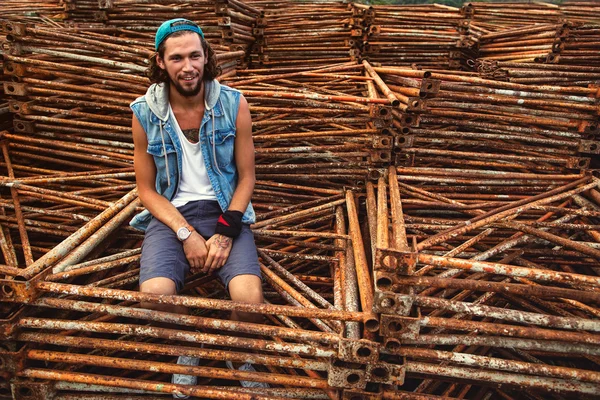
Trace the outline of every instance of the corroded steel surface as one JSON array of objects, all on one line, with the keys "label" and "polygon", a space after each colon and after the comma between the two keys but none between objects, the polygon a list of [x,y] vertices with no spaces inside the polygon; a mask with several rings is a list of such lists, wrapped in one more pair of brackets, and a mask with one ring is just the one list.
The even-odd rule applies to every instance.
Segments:
[{"label": "corroded steel surface", "polygon": [[[598,5],[592,2],[500,4],[471,2],[460,8],[435,5],[371,6],[334,1],[248,0],[190,1],[182,0],[5,0],[0,11],[0,141],[2,152],[0,163],[0,397],[32,399],[166,399],[179,392],[199,398],[297,399],[576,398],[600,394],[600,191],[598,175],[600,74]],[[253,226],[264,280],[265,305],[229,302],[226,290],[214,276],[192,275],[178,296],[148,295],[137,291],[142,234],[126,224],[142,207],[135,189],[129,103],[144,92],[149,82],[145,73],[156,27],[165,19],[182,16],[198,21],[216,52],[222,82],[241,91],[248,100],[253,119],[257,179],[253,200],[258,219]],[[142,302],[189,307],[190,315],[143,309]],[[198,386],[173,385],[169,377],[176,372],[197,375]],[[258,324],[228,320],[231,310],[261,314]],[[224,360],[254,364],[255,373],[227,369]],[[238,379],[269,383],[269,389],[241,388]],[[200,366],[176,365],[179,355],[200,357]]]}]

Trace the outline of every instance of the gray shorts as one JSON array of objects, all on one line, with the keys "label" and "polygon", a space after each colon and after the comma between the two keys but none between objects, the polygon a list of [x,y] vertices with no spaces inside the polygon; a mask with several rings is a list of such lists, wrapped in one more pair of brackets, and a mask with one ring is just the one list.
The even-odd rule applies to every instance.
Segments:
[{"label": "gray shorts", "polygon": [[[171,229],[156,218],[152,219],[146,231],[142,247],[139,282],[141,283],[147,280],[158,277],[165,277],[174,281],[178,292],[183,288],[185,278],[189,271],[189,264],[185,256],[182,244]],[[240,235],[234,239],[230,254],[225,264],[215,272],[227,289],[231,279],[238,275],[249,274],[261,277],[256,248],[253,234],[248,225],[244,224]],[[217,221],[222,212],[218,202],[201,200],[188,203],[178,209],[185,219],[191,225],[207,240],[214,234]]]}]

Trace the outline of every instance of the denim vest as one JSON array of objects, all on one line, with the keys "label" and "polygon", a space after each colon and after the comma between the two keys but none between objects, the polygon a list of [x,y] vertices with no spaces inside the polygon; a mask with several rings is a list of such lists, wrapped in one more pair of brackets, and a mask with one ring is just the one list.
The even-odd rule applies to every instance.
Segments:
[{"label": "denim vest", "polygon": [[[238,176],[234,156],[234,144],[236,132],[236,120],[239,106],[240,92],[213,80],[205,82],[205,111],[200,128],[199,141],[207,173],[221,209],[227,211],[237,185]],[[169,200],[173,199],[178,190],[182,165],[182,149],[180,140],[173,127],[174,122],[169,115],[169,89],[167,84],[152,84],[146,94],[133,101],[130,106],[147,135],[148,143],[147,152],[153,156],[157,171],[155,185],[157,192]],[[145,231],[152,217],[147,209],[135,216],[130,223],[132,227]],[[255,214],[251,202],[243,215],[242,222],[250,224],[255,222]]]}]

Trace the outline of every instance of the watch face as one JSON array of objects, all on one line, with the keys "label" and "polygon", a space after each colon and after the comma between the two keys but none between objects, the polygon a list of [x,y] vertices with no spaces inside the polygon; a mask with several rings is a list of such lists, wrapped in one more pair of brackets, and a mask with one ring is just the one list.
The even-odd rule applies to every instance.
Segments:
[{"label": "watch face", "polygon": [[180,227],[177,232],[177,236],[180,241],[186,240],[190,235],[191,234],[190,230],[186,227]]}]

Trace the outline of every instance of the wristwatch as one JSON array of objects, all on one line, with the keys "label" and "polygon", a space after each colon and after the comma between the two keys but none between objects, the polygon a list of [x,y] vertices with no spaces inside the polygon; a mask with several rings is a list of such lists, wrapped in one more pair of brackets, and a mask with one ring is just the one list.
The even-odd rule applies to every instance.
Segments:
[{"label": "wristwatch", "polygon": [[177,233],[177,236],[178,240],[182,242],[189,238],[193,231],[194,233],[194,228],[188,225],[189,226],[184,226],[178,229],[176,235]]}]

